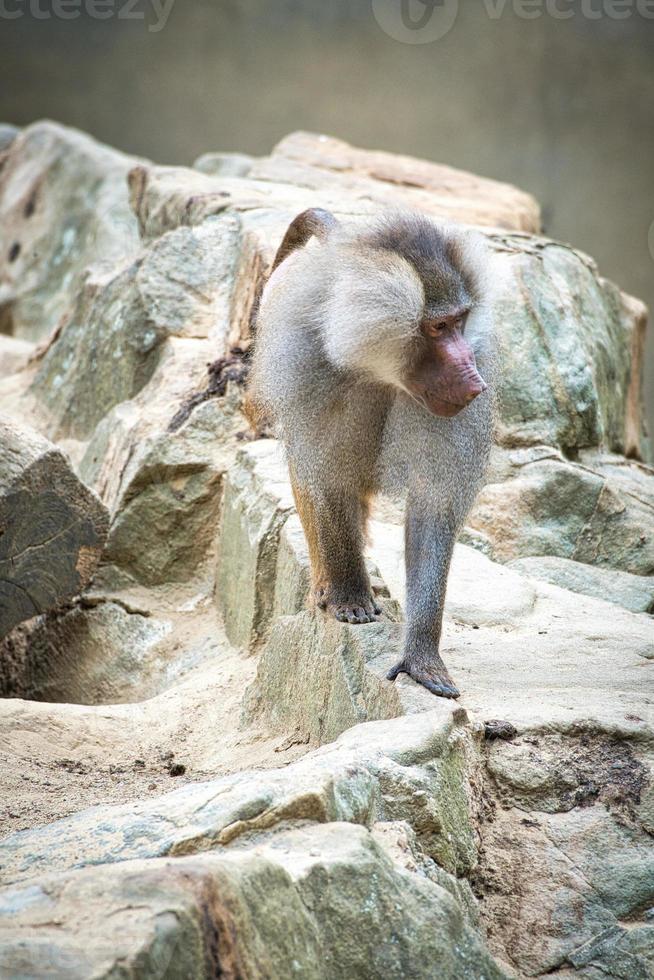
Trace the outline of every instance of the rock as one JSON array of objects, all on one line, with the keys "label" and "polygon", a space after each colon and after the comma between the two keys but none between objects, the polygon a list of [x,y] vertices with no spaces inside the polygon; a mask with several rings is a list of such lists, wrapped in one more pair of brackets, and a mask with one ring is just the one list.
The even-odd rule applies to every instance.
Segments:
[{"label": "rock", "polygon": [[4,124],[0,124],[0,152],[6,152],[20,132],[20,129],[10,124]]},{"label": "rock", "polygon": [[[142,670],[123,676],[122,704],[87,705],[0,698],[0,767],[3,791],[0,795],[0,832],[3,837],[14,831],[45,825],[101,802],[131,805],[139,799],[144,802],[193,781],[212,779],[253,767],[256,771],[283,766],[306,754],[308,748],[290,730],[274,735],[260,725],[246,725],[241,720],[242,691],[254,678],[257,661],[229,645],[216,619],[209,594],[164,592],[140,589],[105,595],[95,583],[92,594],[85,593],[83,610],[92,613],[111,603],[131,614],[92,620],[94,632],[111,655],[116,652],[109,642],[121,631],[138,639],[140,631],[131,626],[133,621],[145,627],[143,640],[147,639],[147,625],[173,627],[156,644],[143,651]],[[92,659],[92,648],[83,644],[89,633],[81,629],[76,633],[77,651]],[[17,642],[17,634],[27,632],[33,621],[15,628],[3,643]],[[74,685],[93,676],[80,670],[78,677],[71,663],[70,674]],[[95,678],[115,682],[109,662]],[[185,773],[171,778],[173,766],[184,765]],[[129,650],[122,649],[123,665],[129,661]],[[3,646],[3,674],[7,671]]]},{"label": "rock", "polygon": [[521,231],[536,232],[540,231],[540,213],[538,205],[531,196],[509,185],[479,177],[453,168],[398,154],[358,149],[338,139],[306,132],[295,132],[284,138],[273,150],[270,156],[254,162],[249,175],[253,178],[308,187],[315,193],[335,188],[355,199],[371,200],[380,206],[403,206],[466,223],[502,227]]},{"label": "rock", "polygon": [[244,772],[208,782],[190,784],[156,798],[124,805],[95,807],[42,827],[9,836],[0,843],[1,879],[8,884],[50,871],[64,871],[94,863],[122,862],[144,857],[177,856],[248,843],[252,836],[278,827],[286,821],[347,822],[367,825],[373,820],[408,820],[415,829],[424,851],[453,875],[470,871],[477,861],[474,834],[468,812],[468,795],[459,777],[467,770],[470,753],[470,736],[464,731],[465,712],[441,700],[429,711],[387,721],[369,722],[346,731],[338,740],[283,768],[262,772]]},{"label": "rock", "polygon": [[[539,232],[540,211],[533,197],[511,186],[415,158],[353,148],[343,141],[302,132],[289,135],[266,157],[252,160],[246,175],[234,173],[243,169],[240,155],[209,154],[200,158],[202,172],[183,168],[137,166],[130,175],[131,199],[143,235],[150,237],[181,224],[198,224],[209,215],[228,209],[245,213],[253,208],[284,212],[285,225],[300,211],[315,204],[319,193],[321,205],[342,214],[358,215],[398,206],[415,208],[441,218],[517,231]],[[265,214],[255,216],[257,221],[265,218]]]},{"label": "rock", "polygon": [[438,976],[448,980],[476,980],[481,976],[498,980],[505,975],[492,960],[476,933],[467,924],[454,898],[440,884],[396,865],[365,828],[339,823],[321,827],[302,827],[262,841],[251,851],[236,851],[225,856],[213,854],[170,861],[132,861],[118,867],[88,868],[76,875],[51,876],[38,889],[21,887],[1,891],[0,969],[9,976],[21,972],[36,978],[64,969],[67,976],[111,976],[116,966],[144,977],[213,975],[330,978],[371,975],[393,978]]},{"label": "rock", "polygon": [[[276,620],[260,657],[256,680],[247,693],[249,710],[255,714],[264,710],[273,727],[296,728],[300,734],[320,743],[331,740],[353,725],[363,721],[395,717],[403,712],[401,693],[404,689],[404,680],[395,686],[385,681],[385,674],[401,656],[401,631],[399,627],[384,623],[368,624],[359,628],[331,621],[321,613],[304,612],[292,617],[281,617]],[[413,698],[418,710],[428,708],[431,700],[415,685],[411,685]]]},{"label": "rock", "polygon": [[136,161],[72,129],[50,122],[38,122],[22,130],[8,148],[0,178],[0,253],[3,257],[3,283],[0,293],[0,331],[31,341],[47,337],[67,311],[71,299],[81,288],[90,265],[98,263],[107,267],[136,253],[138,246],[137,226],[128,204],[126,175]]},{"label": "rock", "polygon": [[419,842],[416,834],[408,822],[400,820],[386,820],[373,823],[372,834],[377,843],[381,846],[396,864],[408,871],[420,873],[445,889],[453,896],[459,905],[468,924],[478,930],[480,921],[478,903],[467,880],[458,878],[442,869],[438,864],[426,857]]},{"label": "rock", "polygon": [[298,514],[294,513],[285,520],[279,537],[274,582],[274,591],[272,613],[272,619],[282,616],[292,616],[303,611],[307,607],[311,582],[310,563],[308,549],[301,523]]},{"label": "rock", "polygon": [[501,345],[499,442],[512,446],[545,444],[566,450],[600,446],[642,458],[644,447],[640,366],[644,352],[646,311],[644,305],[621,293],[615,285],[600,277],[593,260],[565,245],[543,239],[491,234],[490,243],[502,259],[499,276],[505,285],[498,299],[496,322]]},{"label": "rock", "polygon": [[[652,758],[644,755],[644,746],[596,732],[575,732],[567,739],[543,730],[510,743],[494,742],[489,751],[490,791],[500,805],[484,833],[481,864],[475,873],[475,891],[482,896],[481,917],[494,924],[491,946],[497,955],[510,959],[521,975],[541,975],[571,967],[575,976],[593,976],[648,977],[654,963],[654,928],[644,912],[654,901],[651,840],[638,819],[637,804],[652,775]],[[521,901],[514,908],[511,895],[520,888]]]},{"label": "rock", "polygon": [[[626,717],[638,717],[644,725],[654,724],[654,714],[642,681],[644,665],[654,654],[649,617],[630,613],[620,607],[525,577],[512,568],[499,565],[472,548],[456,544],[446,598],[444,628],[441,646],[444,658],[462,693],[461,702],[484,721],[499,719],[514,725],[545,726],[574,718],[624,726]],[[399,513],[385,503],[374,510],[369,556],[377,563],[394,599],[404,601],[403,536]]]},{"label": "rock", "polygon": [[609,466],[602,455],[584,454],[583,463],[572,463],[551,447],[508,450],[480,494],[468,520],[468,530],[463,540],[484,550],[496,560],[506,562],[529,556],[555,556],[644,576],[654,574],[654,537],[648,530],[654,522],[654,500],[649,485],[651,471],[641,464],[621,459],[619,468]]},{"label": "rock", "polygon": [[[199,583],[203,572],[208,583],[213,576],[209,564],[215,557],[218,520],[221,505],[224,475],[237,451],[236,434],[243,429],[243,420],[233,404],[210,401],[198,407],[183,428],[173,433],[152,432],[133,447],[133,454],[123,474],[122,486],[114,505],[114,514],[103,559],[103,564],[114,566],[133,581],[147,585],[159,585],[194,580]],[[98,441],[96,437],[82,464],[82,472],[90,473],[89,453],[97,453]]]},{"label": "rock", "polygon": [[7,418],[0,418],[0,636],[6,635],[16,624],[48,610],[57,604],[78,594],[89,582],[99,561],[107,531],[107,512],[96,496],[78,480],[61,451],[31,430]]},{"label": "rock", "polygon": [[179,228],[157,240],[130,266],[103,280],[86,283],[60,332],[45,353],[32,387],[33,394],[49,408],[55,435],[87,439],[104,416],[116,405],[132,398],[150,381],[166,351],[165,342],[172,337],[208,340],[216,357],[225,351],[233,272],[238,253],[237,226],[232,218],[209,220],[197,229]]},{"label": "rock", "polygon": [[275,572],[279,539],[282,528],[294,505],[286,468],[278,445],[270,441],[258,441],[244,448],[239,455],[239,465],[231,472],[226,486],[218,547],[216,579],[216,601],[224,621],[227,635],[232,643],[249,648],[263,637],[268,627],[275,599]]},{"label": "rock", "polygon": [[248,155],[239,153],[212,152],[201,155],[193,164],[193,168],[211,176],[240,177],[248,177],[255,158]]},{"label": "rock", "polygon": [[52,614],[39,618],[24,639],[19,652],[13,644],[13,650],[20,653],[20,671],[14,662],[12,683],[4,685],[3,696],[19,696],[41,701],[83,704],[114,704],[122,701],[142,699],[156,691],[157,646],[170,630],[170,624],[126,610],[115,603],[107,602],[92,608],[75,607],[58,615]]},{"label": "rock", "polygon": [[[474,627],[487,626],[516,626],[528,619],[533,611],[537,597],[536,591],[527,579],[488,561],[485,557],[472,548],[456,544],[448,582],[445,605],[446,615],[458,623]],[[373,518],[370,529],[370,542],[371,552],[380,567],[383,580],[388,583],[395,601],[404,602],[405,584],[403,507],[394,512],[392,521],[382,519],[378,508],[373,508]],[[479,581],[484,581],[484,589],[479,588]]]},{"label": "rock", "polygon": [[0,376],[10,375],[26,366],[29,358],[34,350],[34,344],[9,336],[0,336]]},{"label": "rock", "polygon": [[636,613],[643,612],[654,613],[654,576],[641,576],[605,568],[601,568],[564,558],[543,556],[517,559],[509,563],[512,567],[530,576],[570,590],[612,602]]}]

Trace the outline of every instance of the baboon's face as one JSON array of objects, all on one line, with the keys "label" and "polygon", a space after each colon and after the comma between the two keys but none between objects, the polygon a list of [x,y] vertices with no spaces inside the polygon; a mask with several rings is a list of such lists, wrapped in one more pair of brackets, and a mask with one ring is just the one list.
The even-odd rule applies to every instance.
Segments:
[{"label": "baboon's face", "polygon": [[465,324],[469,311],[467,307],[459,307],[444,314],[427,313],[421,322],[415,357],[407,380],[407,388],[433,415],[449,418],[455,416],[488,387],[477,370],[474,354],[464,335]]}]

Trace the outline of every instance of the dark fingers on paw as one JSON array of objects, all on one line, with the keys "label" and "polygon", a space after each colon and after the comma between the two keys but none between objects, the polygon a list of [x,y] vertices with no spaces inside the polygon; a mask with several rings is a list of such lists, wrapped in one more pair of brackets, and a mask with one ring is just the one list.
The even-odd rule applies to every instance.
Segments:
[{"label": "dark fingers on paw", "polygon": [[458,690],[452,687],[442,685],[428,679],[419,682],[428,690],[435,695],[441,697],[448,699],[456,699],[460,696]]},{"label": "dark fingers on paw", "polygon": [[401,661],[388,671],[386,678],[391,681],[394,681],[401,672],[405,672],[405,667],[403,661]]},{"label": "dark fingers on paw", "polygon": [[327,607],[338,621],[348,623],[352,625],[357,625],[370,623],[375,621],[375,614],[362,606],[339,606],[335,607]]},{"label": "dark fingers on paw", "polygon": [[453,684],[433,678],[428,675],[417,675],[414,679],[436,696],[452,699],[456,699],[461,695]]}]

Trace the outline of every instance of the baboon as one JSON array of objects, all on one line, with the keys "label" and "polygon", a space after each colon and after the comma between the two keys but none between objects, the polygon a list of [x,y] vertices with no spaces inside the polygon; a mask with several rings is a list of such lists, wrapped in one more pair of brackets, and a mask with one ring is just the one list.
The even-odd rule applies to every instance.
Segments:
[{"label": "baboon", "polygon": [[416,213],[391,213],[365,222],[339,222],[332,214],[317,208],[301,213],[291,224],[280,247],[258,311],[248,398],[253,409],[272,424],[285,447],[295,499],[310,551],[313,596],[318,606],[347,623],[368,623],[380,616],[362,555],[370,497],[378,492],[406,493],[406,627],[402,658],[387,675],[392,681],[403,671],[436,695],[452,698],[460,696],[439,654],[446,582],[455,539],[483,481],[492,439],[492,380],[493,344],[490,317],[491,265],[483,237],[454,226],[441,226]]}]

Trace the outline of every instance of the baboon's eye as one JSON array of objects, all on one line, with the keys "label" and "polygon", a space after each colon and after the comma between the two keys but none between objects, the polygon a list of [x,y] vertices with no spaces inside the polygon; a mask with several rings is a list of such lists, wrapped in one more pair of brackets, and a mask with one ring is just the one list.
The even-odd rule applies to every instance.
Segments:
[{"label": "baboon's eye", "polygon": [[426,335],[433,338],[452,330],[458,330],[463,332],[467,317],[467,311],[462,313],[442,314],[439,316],[427,316],[423,321],[423,330]]},{"label": "baboon's eye", "polygon": [[427,336],[434,337],[446,330],[447,330],[449,324],[446,320],[428,319],[423,322],[423,329]]}]

